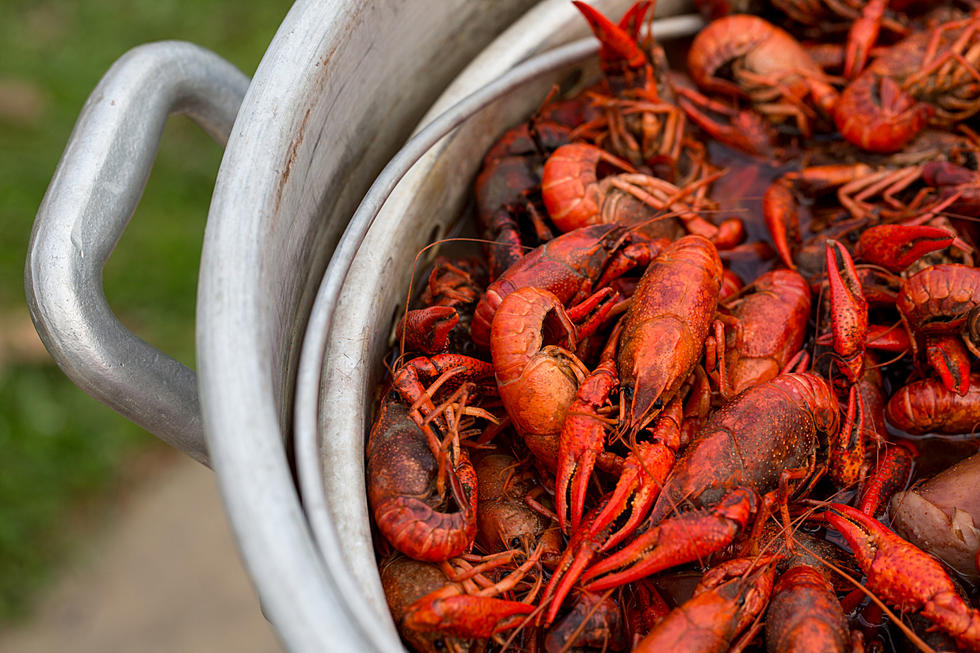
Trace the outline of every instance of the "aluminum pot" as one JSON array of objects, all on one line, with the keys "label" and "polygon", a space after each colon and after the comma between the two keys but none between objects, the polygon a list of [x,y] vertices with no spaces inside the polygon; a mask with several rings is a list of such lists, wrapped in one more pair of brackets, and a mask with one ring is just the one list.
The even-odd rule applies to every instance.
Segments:
[{"label": "aluminum pot", "polygon": [[[453,0],[436,3],[362,3],[351,0],[298,0],[284,21],[251,82],[217,56],[189,44],[171,42],[138,47],[115,64],[87,101],[37,216],[28,255],[26,281],[30,309],[41,338],[66,373],[86,391],[155,434],[214,468],[238,544],[267,615],[289,651],[402,649],[378,596],[374,567],[362,562],[368,547],[366,520],[342,515],[339,523],[328,516],[321,474],[328,449],[310,451],[330,438],[306,438],[296,463],[305,479],[303,505],[294,482],[289,449],[300,346],[319,281],[341,233],[365,190],[449,80],[486,44],[533,4],[528,0],[503,0],[491,4]],[[165,119],[172,113],[187,113],[226,147],[209,211],[198,292],[197,363],[199,376],[127,331],[109,309],[101,287],[101,270],[139,200]],[[538,49],[586,34],[585,26],[566,0],[546,0],[504,36],[442,98],[443,107]],[[524,99],[500,114],[485,114],[487,135],[504,129],[501,121],[531,109]],[[384,317],[369,321],[369,329],[387,328],[397,300],[379,296],[369,303],[385,306]],[[595,1],[599,9],[614,16],[630,3],[626,0]],[[363,468],[355,458],[341,464],[363,484]],[[364,423],[336,437],[361,443]],[[316,373],[314,398],[331,389]],[[374,374],[376,357],[361,354],[357,352]],[[326,333],[312,329],[321,347]],[[298,408],[297,423],[309,415]],[[362,393],[355,412],[365,409]]]},{"label": "aluminum pot", "polygon": [[[577,32],[556,17],[569,18],[560,6],[548,20],[533,11],[490,47],[457,80],[423,121],[426,126],[385,168],[354,215],[326,271],[304,337],[296,390],[296,456],[305,509],[330,575],[346,593],[354,620],[382,625],[393,635],[395,627],[387,608],[373,552],[364,474],[364,445],[373,414],[372,400],[384,370],[382,361],[392,344],[393,325],[402,316],[413,272],[425,267],[414,260],[424,246],[452,230],[470,193],[483,154],[505,129],[528,117],[555,83],[567,89],[596,79],[594,40],[551,51],[552,58],[524,59],[566,41]],[[662,39],[691,35],[703,24],[697,15],[675,15],[692,9],[689,1],[658,2],[658,18],[653,24],[653,33]],[[510,48],[520,43],[516,58],[510,49],[508,64],[522,61],[494,84],[452,106],[492,62],[508,55],[495,48],[504,42]],[[614,16],[629,4],[611,4],[602,10]]]},{"label": "aluminum pot", "polygon": [[[236,537],[266,613],[289,651],[318,651],[355,647],[360,639],[316,551],[295,488],[284,443],[289,432],[294,366],[310,303],[330,253],[361,195],[450,80],[491,40],[531,6],[534,0],[501,0],[493,4],[452,0],[431,3],[298,0],[282,23],[252,81],[218,56],[189,43],[167,42],[137,47],[114,64],[85,104],[37,215],[27,257],[26,286],[29,308],[41,338],[62,369],[85,391],[216,471]],[[101,270],[138,203],[165,120],[172,113],[186,113],[226,147],[206,229],[198,304],[198,383],[193,372],[129,332],[110,311],[101,286]]]}]

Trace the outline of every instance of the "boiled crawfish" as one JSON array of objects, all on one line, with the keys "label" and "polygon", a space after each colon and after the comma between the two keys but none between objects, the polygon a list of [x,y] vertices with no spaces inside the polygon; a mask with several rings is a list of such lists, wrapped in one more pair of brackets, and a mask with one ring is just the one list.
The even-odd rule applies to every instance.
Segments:
[{"label": "boiled crawfish", "polygon": [[464,449],[457,450],[452,463],[452,500],[458,510],[450,510],[448,497],[439,496],[435,483],[438,465],[422,429],[409,416],[408,410],[395,392],[383,402],[368,439],[367,452],[368,498],[377,526],[384,536],[396,549],[413,558],[424,561],[442,561],[469,551],[477,531],[477,497],[476,474]]}]

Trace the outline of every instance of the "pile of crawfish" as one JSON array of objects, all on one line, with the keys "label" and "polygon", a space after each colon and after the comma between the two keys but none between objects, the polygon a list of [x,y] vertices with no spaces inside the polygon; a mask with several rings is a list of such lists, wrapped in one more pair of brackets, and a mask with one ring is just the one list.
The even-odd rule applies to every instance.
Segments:
[{"label": "pile of crawfish", "polygon": [[368,494],[382,579],[392,614],[406,643],[417,650],[808,650],[980,649],[980,613],[973,607],[976,553],[954,570],[889,528],[889,498],[931,472],[927,459],[976,452],[980,404],[980,271],[972,265],[980,203],[980,139],[967,123],[980,108],[980,12],[969,6],[927,7],[897,0],[774,0],[753,16],[719,1],[701,8],[714,19],[688,44],[685,75],[670,68],[666,52],[643,27],[651,2],[638,2],[617,24],[584,3],[575,2],[600,41],[601,80],[573,97],[547,100],[529,121],[506,132],[487,154],[476,182],[476,209],[485,257],[439,258],[419,302],[398,324],[399,351],[380,397],[366,452]]}]

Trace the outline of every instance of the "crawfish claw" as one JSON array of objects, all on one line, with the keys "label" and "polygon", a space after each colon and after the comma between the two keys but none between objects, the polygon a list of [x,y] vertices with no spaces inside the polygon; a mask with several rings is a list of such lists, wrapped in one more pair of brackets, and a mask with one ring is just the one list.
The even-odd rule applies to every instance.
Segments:
[{"label": "crawfish claw", "polygon": [[868,304],[864,297],[855,266],[847,249],[836,240],[828,239],[826,243],[826,252],[827,274],[829,283],[834,349],[843,359],[842,370],[852,382],[856,382],[863,366],[864,344],[867,336],[868,322]]},{"label": "crawfish claw", "polygon": [[737,488],[725,496],[713,509],[688,512],[665,520],[636,538],[621,550],[591,567],[583,576],[583,582],[611,572],[585,585],[587,591],[599,591],[637,580],[671,567],[704,558],[730,544],[756,511],[759,500],[756,492],[747,488]]},{"label": "crawfish claw", "polygon": [[866,587],[891,605],[903,609],[921,610],[923,615],[952,636],[960,644],[976,650],[980,647],[980,614],[959,597],[953,582],[937,560],[900,537],[873,518],[852,507],[840,504],[829,504],[826,518],[831,526],[839,531],[852,547],[857,561],[867,578]]},{"label": "crawfish claw", "polygon": [[[642,68],[646,62],[646,58],[642,50],[638,46],[636,39],[644,15],[650,6],[651,2],[639,2],[623,17],[622,25],[617,26],[591,6],[577,0],[573,0],[573,4],[582,13],[595,35],[601,43],[600,58],[607,64],[620,60],[624,61],[628,66],[638,69]],[[635,32],[632,36],[626,29],[631,29]]]}]

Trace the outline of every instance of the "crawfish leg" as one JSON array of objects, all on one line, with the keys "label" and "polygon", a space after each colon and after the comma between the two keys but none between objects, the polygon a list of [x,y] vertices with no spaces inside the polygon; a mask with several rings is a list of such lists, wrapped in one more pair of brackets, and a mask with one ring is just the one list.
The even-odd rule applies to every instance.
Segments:
[{"label": "crawfish leg", "polygon": [[669,518],[639,536],[621,550],[590,568],[583,577],[585,581],[607,574],[586,584],[588,591],[599,591],[639,579],[677,565],[701,559],[729,545],[754,514],[759,501],[755,492],[745,488],[738,488],[729,493],[710,511],[693,511]]}]

